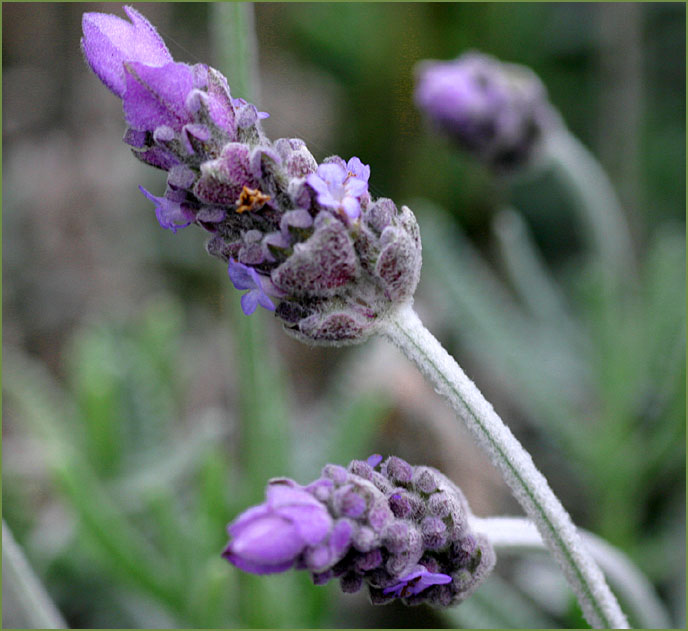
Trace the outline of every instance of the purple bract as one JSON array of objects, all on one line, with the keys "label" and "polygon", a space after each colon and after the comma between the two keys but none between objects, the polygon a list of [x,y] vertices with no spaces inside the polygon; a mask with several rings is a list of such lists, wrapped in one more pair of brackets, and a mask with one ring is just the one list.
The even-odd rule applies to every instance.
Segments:
[{"label": "purple bract", "polygon": [[124,10],[132,23],[113,15],[98,13],[84,13],[82,20],[82,25],[84,36],[81,42],[83,51],[87,61],[95,73],[108,88],[122,99],[126,88],[124,62],[138,62],[155,67],[163,66],[173,61],[172,57],[163,41],[154,28],[140,13],[130,6],[125,6]]},{"label": "purple bract", "polygon": [[310,494],[291,481],[279,480],[269,483],[266,494],[266,502],[246,511],[227,528],[231,539],[222,556],[244,571],[259,574],[282,572],[292,567],[298,556],[309,546],[313,546],[321,542],[332,531],[333,521],[325,507]]}]

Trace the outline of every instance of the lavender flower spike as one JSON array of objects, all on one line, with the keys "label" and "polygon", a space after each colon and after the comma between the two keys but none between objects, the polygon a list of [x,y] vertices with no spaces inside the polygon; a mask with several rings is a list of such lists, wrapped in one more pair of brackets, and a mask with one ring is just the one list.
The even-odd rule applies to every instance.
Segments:
[{"label": "lavender flower spike", "polygon": [[338,577],[343,592],[356,592],[366,584],[372,604],[383,604],[399,599],[409,606],[425,602],[438,606],[456,605],[472,593],[492,569],[496,558],[487,538],[469,529],[470,510],[461,491],[436,469],[420,466],[414,467],[397,457],[370,456],[367,461],[352,461],[347,468],[336,465],[325,465],[320,478],[304,487],[291,480],[279,478],[269,482],[266,503],[247,510],[228,526],[230,540],[222,556],[241,570],[259,574],[285,571],[292,568],[309,570],[316,585]]},{"label": "lavender flower spike", "polygon": [[242,98],[231,95],[225,76],[205,64],[190,65],[174,61],[151,25],[132,8],[124,8],[132,23],[113,16],[91,13],[84,15],[82,47],[88,63],[105,85],[122,99],[127,129],[124,139],[139,160],[168,172],[166,191],[162,197],[143,191],[154,204],[160,226],[174,232],[193,223],[212,234],[206,250],[229,265],[229,277],[237,289],[249,290],[242,298],[243,313],[253,313],[258,304],[274,312],[289,333],[303,341],[321,344],[358,343],[377,331],[392,311],[412,298],[420,274],[421,250],[418,226],[412,212],[386,199],[372,200],[367,189],[371,169],[355,156],[347,161],[333,155],[319,165],[301,139],[268,140],[260,124],[267,114]]},{"label": "lavender flower spike", "polygon": [[434,126],[447,135],[462,148],[497,171],[506,172],[524,166],[535,158],[541,147],[542,136],[548,130],[560,124],[558,115],[547,99],[546,89],[535,74],[524,66],[504,63],[482,53],[468,52],[451,61],[423,61],[418,65],[415,98],[416,104]]}]

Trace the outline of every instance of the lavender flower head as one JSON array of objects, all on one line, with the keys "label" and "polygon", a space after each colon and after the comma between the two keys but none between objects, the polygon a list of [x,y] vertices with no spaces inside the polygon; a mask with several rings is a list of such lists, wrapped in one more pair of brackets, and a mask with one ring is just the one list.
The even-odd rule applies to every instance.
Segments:
[{"label": "lavender flower head", "polygon": [[162,39],[148,21],[132,7],[124,7],[130,22],[109,14],[84,13],[82,47],[87,62],[100,79],[122,102],[127,129],[123,138],[139,160],[167,172],[167,189],[162,197],[140,189],[153,204],[160,226],[174,232],[194,224],[211,234],[206,250],[227,263],[229,278],[237,290],[249,290],[242,296],[242,309],[249,315],[259,306],[274,312],[288,332],[309,343],[339,344],[359,342],[375,332],[391,309],[411,300],[420,274],[421,248],[418,226],[412,212],[405,205],[399,210],[390,199],[372,199],[367,189],[371,168],[356,157],[346,161],[335,155],[318,164],[302,140],[288,137],[271,142],[262,130],[261,121],[269,115],[244,99],[232,96],[224,75],[205,64],[190,65],[174,61]]},{"label": "lavender flower head", "polygon": [[498,172],[509,172],[528,164],[536,157],[544,134],[547,130],[560,124],[558,115],[547,99],[546,90],[537,76],[529,69],[523,66],[501,62],[493,57],[477,52],[468,52],[451,61],[423,61],[417,66],[415,97],[416,104],[434,126],[454,140],[458,145]]},{"label": "lavender flower head", "polygon": [[414,467],[398,457],[373,456],[366,461],[352,461],[347,468],[336,465],[325,465],[320,478],[305,487],[287,478],[272,479],[268,484],[265,502],[244,512],[228,526],[230,540],[222,556],[242,570],[258,574],[282,572],[292,568],[310,571],[314,584],[321,585],[336,577],[344,592],[355,592],[366,586],[372,604],[385,604],[397,599],[409,605],[427,603],[438,606],[457,605],[477,588],[494,566],[495,556],[489,541],[482,535],[472,532],[469,525],[470,510],[461,491],[439,471],[425,466]]}]

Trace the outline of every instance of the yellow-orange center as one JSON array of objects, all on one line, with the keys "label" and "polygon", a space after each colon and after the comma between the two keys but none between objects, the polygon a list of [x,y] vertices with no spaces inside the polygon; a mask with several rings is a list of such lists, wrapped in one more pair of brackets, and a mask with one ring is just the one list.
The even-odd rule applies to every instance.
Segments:
[{"label": "yellow-orange center", "polygon": [[248,211],[260,210],[271,198],[270,196],[263,193],[258,189],[253,189],[243,186],[243,188],[238,199],[237,204],[236,213],[242,213]]}]

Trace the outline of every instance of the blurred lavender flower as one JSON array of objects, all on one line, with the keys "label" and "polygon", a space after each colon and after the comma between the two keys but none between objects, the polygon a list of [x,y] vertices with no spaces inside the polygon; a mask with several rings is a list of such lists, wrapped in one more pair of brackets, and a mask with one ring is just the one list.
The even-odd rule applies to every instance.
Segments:
[{"label": "blurred lavender flower", "polygon": [[536,157],[544,132],[560,123],[558,115],[547,99],[546,90],[537,76],[529,69],[523,66],[505,63],[482,53],[468,52],[451,61],[423,61],[418,65],[415,98],[416,104],[434,125],[449,136],[461,147],[497,171],[506,172],[526,165]]},{"label": "blurred lavender flower", "polygon": [[247,510],[228,526],[230,540],[222,556],[242,570],[259,574],[284,571],[292,568],[309,570],[316,585],[338,577],[343,592],[354,592],[366,585],[373,604],[384,604],[398,598],[411,605],[425,602],[439,606],[458,604],[474,591],[491,570],[495,561],[493,549],[485,536],[471,532],[469,525],[470,510],[461,491],[438,470],[422,466],[414,467],[397,457],[382,458],[376,454],[365,461],[352,461],[347,468],[336,465],[325,465],[320,478],[304,487],[289,479],[280,478],[269,481],[265,503]]},{"label": "blurred lavender flower", "polygon": [[224,75],[205,64],[190,65],[174,61],[154,28],[133,7],[124,8],[131,22],[109,15],[93,13],[84,14],[82,48],[87,61],[102,82],[122,100],[127,128],[124,139],[139,160],[168,172],[166,192],[161,198],[141,189],[155,205],[159,225],[174,232],[193,223],[212,234],[206,250],[226,262],[234,287],[249,290],[242,298],[242,308],[248,315],[259,305],[276,313],[289,333],[305,341],[324,344],[359,342],[380,328],[388,313],[412,298],[420,274],[421,248],[418,228],[413,212],[386,199],[371,200],[368,190],[370,168],[355,157],[347,161],[332,155],[319,166],[301,139],[279,139],[273,143],[264,134],[260,121],[269,115],[242,98],[233,97]]}]

